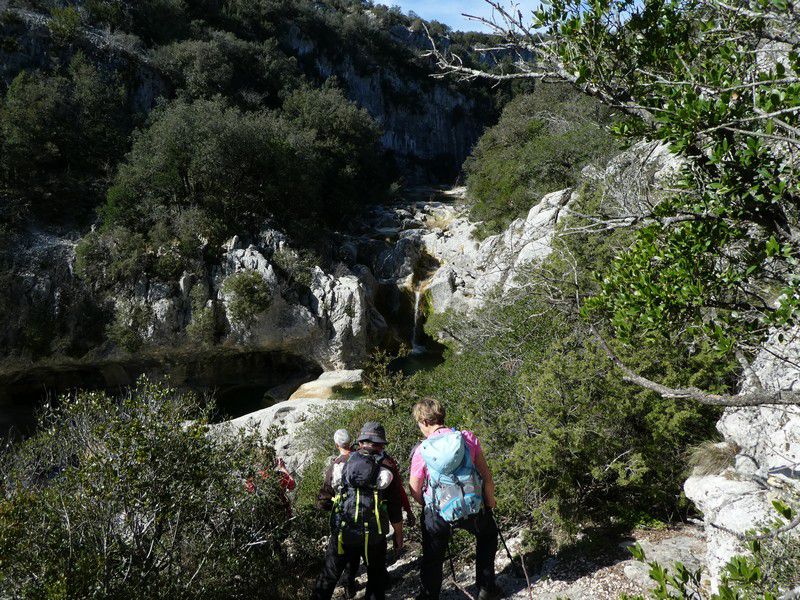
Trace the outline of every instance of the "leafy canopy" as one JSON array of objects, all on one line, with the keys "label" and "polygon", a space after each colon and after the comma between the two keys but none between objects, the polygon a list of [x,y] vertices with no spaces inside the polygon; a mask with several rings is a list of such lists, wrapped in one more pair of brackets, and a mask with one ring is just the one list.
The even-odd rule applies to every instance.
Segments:
[{"label": "leafy canopy", "polygon": [[649,222],[605,272],[601,292],[589,305],[610,320],[618,334],[628,339],[634,331],[669,334],[691,340],[710,339],[722,350],[729,350],[737,339],[746,345],[762,339],[770,325],[787,326],[797,323],[798,291],[797,275],[799,185],[797,153],[800,149],[800,53],[800,16],[782,0],[728,4],[707,0],[664,0],[583,2],[579,0],[558,0],[535,12],[534,25],[546,28],[545,52],[562,66],[562,74],[626,112],[630,117],[617,128],[623,134],[664,140],[685,164],[669,198],[656,207]]}]

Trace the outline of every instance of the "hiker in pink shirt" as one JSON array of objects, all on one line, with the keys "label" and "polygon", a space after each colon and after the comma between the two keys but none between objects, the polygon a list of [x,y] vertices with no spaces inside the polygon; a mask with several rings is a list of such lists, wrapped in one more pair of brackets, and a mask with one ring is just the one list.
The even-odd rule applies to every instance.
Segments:
[{"label": "hiker in pink shirt", "polygon": [[478,590],[478,600],[494,600],[502,597],[495,583],[495,558],[498,542],[498,530],[492,512],[495,505],[494,482],[480,443],[474,433],[467,431],[458,431],[445,426],[445,409],[438,400],[426,398],[414,405],[413,416],[426,439],[412,453],[409,486],[413,499],[424,507],[421,521],[423,551],[421,565],[422,592],[417,598],[421,600],[435,600],[439,598],[443,577],[443,565],[454,528],[464,529],[476,537],[476,583]]}]

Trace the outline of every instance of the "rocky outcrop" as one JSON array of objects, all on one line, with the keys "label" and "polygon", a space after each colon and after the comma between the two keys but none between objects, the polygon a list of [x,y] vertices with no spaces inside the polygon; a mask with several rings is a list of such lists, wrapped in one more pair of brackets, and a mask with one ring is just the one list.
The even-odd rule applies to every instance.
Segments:
[{"label": "rocky outcrop", "polygon": [[610,161],[603,171],[591,167],[584,170],[581,183],[574,189],[565,189],[548,194],[532,207],[526,216],[513,221],[505,231],[482,240],[476,238],[477,224],[470,221],[462,202],[466,188],[456,188],[430,199],[410,205],[378,209],[370,218],[373,230],[396,240],[391,244],[370,239],[362,240],[358,248],[359,260],[371,266],[378,277],[397,280],[418,274],[421,261],[428,256],[438,266],[423,285],[429,300],[429,309],[439,313],[446,311],[467,312],[480,308],[493,293],[507,294],[519,286],[519,277],[530,265],[541,261],[552,252],[552,243],[560,222],[567,215],[580,193],[602,194],[603,211],[610,216],[631,221],[649,211],[660,199],[660,186],[677,172],[680,163],[664,144],[641,141]]},{"label": "rocky outcrop", "polygon": [[[771,502],[783,496],[781,488],[792,487],[800,495],[800,406],[764,406],[749,408],[727,408],[716,426],[727,442],[738,449],[734,464],[718,473],[693,475],[685,483],[685,493],[703,513],[708,541],[706,564],[714,588],[718,583],[721,570],[731,557],[746,552],[743,544],[731,531],[740,534],[773,521],[776,515]],[[742,385],[742,391],[746,392],[760,384],[764,389],[797,391],[800,387],[800,330],[796,329],[788,333],[775,333],[752,364],[757,381],[752,377]]]},{"label": "rocky outcrop", "polygon": [[[434,312],[443,312],[447,310],[466,311],[482,306],[486,299],[498,289],[503,294],[517,286],[517,276],[530,262],[543,260],[552,250],[551,244],[559,219],[565,214],[563,210],[573,198],[572,190],[568,189],[546,195],[539,203],[533,206],[526,217],[513,221],[504,233],[488,237],[479,243],[473,239],[474,225],[465,220],[464,216],[455,216],[445,229],[433,231],[422,236],[421,241],[425,249],[443,264],[432,278],[427,288]],[[441,207],[430,207],[428,212],[441,220]]]},{"label": "rocky outcrop", "polygon": [[[225,244],[220,264],[212,268],[207,281],[185,273],[178,286],[157,282],[139,284],[130,295],[120,294],[114,300],[119,311],[131,305],[142,306],[146,321],[140,328],[146,343],[153,345],[181,344],[192,321],[199,318],[203,310],[214,310],[216,322],[223,325],[223,343],[266,351],[281,351],[304,356],[326,369],[337,369],[360,365],[382,334],[385,325],[380,314],[376,314],[367,285],[357,275],[350,273],[336,275],[324,272],[320,267],[297,266],[298,274],[286,274],[276,263],[276,252],[293,253],[286,237],[277,230],[265,230],[253,244],[246,244],[236,236]],[[252,306],[252,316],[245,321],[233,317],[232,310],[237,292],[225,286],[232,276],[245,272],[260,277],[271,298],[266,306]],[[291,283],[292,276],[310,279],[307,287]],[[194,286],[200,286],[199,296],[193,293]]]},{"label": "rocky outcrop", "polygon": [[88,27],[84,27],[70,44],[60,44],[55,41],[50,29],[51,17],[26,10],[9,9],[0,2],[0,79],[7,85],[20,71],[54,67],[60,64],[67,64],[74,54],[79,51],[90,58],[102,71],[117,74],[125,79],[131,109],[135,112],[148,112],[154,107],[158,98],[168,93],[168,85],[163,77],[150,63],[147,57],[132,37]]},{"label": "rocky outcrop", "polygon": [[90,289],[73,275],[77,235],[71,232],[47,231],[32,227],[13,235],[8,248],[4,249],[8,261],[2,273],[0,300],[0,344],[1,354],[18,352],[41,356],[56,352],[80,355],[102,341],[102,329],[97,329],[97,320],[103,318],[104,312],[102,305],[94,298]]},{"label": "rocky outcrop", "polygon": [[229,421],[211,426],[212,433],[216,435],[230,435],[242,430],[256,431],[266,440],[273,440],[277,458],[282,458],[291,472],[300,474],[313,458],[315,449],[303,441],[301,434],[304,423],[314,415],[331,406],[346,406],[352,404],[353,400],[330,400],[339,388],[349,388],[360,384],[362,371],[358,370],[327,372],[323,373],[318,379],[300,386],[288,400]]}]

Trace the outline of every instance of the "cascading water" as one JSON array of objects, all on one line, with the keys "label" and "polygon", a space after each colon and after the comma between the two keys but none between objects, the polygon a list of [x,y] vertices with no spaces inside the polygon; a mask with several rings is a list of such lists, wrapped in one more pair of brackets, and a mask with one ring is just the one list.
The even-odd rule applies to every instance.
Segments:
[{"label": "cascading water", "polygon": [[418,288],[415,292],[414,317],[414,321],[412,337],[412,354],[424,354],[427,349],[425,345],[420,343],[420,330],[421,326],[420,311],[420,300],[422,296],[422,291]]}]

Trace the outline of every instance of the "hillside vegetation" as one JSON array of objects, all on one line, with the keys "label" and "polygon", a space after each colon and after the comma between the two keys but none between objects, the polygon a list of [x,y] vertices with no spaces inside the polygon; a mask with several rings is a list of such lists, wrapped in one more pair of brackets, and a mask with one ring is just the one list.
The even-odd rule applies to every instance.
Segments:
[{"label": "hillside vegetation", "polygon": [[531,93],[520,95],[505,107],[498,123],[485,132],[464,165],[471,219],[482,222],[479,234],[483,236],[495,234],[506,228],[513,219],[522,216],[547,193],[575,185],[583,168],[590,164],[599,169],[619,148],[608,128],[612,121],[612,112],[600,102],[564,84],[543,83],[536,86]]},{"label": "hillside vegetation", "polygon": [[[440,71],[473,79],[479,67],[501,81],[515,70],[522,80],[567,80],[476,93],[498,106],[522,89],[478,142],[464,166],[470,215],[481,238],[502,231],[551,191],[574,188],[545,239],[553,253],[514,270],[518,277],[471,312],[431,314],[432,299],[421,291],[426,333],[445,344],[442,363],[408,377],[390,368],[391,357],[379,351],[365,367],[362,399],[313,414],[294,443],[312,450],[289,515],[274,468],[273,438],[213,435],[203,402],[146,380],[121,397],[81,392],[43,410],[34,436],[8,445],[0,457],[0,594],[21,597],[249,597],[270,590],[277,598],[305,596],[320,565],[329,516],[314,506],[336,428],[358,431],[365,421],[381,421],[401,466],[421,436],[409,412],[418,398],[432,395],[446,404],[449,425],[477,433],[495,476],[498,520],[524,530],[522,552],[531,566],[565,548],[604,543],[637,527],[660,527],[699,516],[682,489],[694,466],[727,484],[740,475],[735,444],[719,447],[715,425],[725,407],[798,404],[798,392],[762,386],[750,372],[766,338],[797,330],[800,303],[800,170],[800,48],[798,7],[779,0],[730,5],[718,2],[553,0],[532,13],[534,33],[506,12],[511,60],[481,64],[472,36],[451,35],[447,53],[436,57]],[[321,56],[367,71],[391,64],[402,77],[428,77],[431,65],[386,32],[396,24],[419,34],[419,20],[363,1],[233,0],[214,2],[86,0],[72,4],[31,0],[14,5],[46,14],[55,51],[45,67],[13,75],[0,102],[0,193],[5,201],[1,233],[8,249],[22,222],[96,224],[77,246],[76,272],[107,301],[144,283],[175,283],[185,272],[206,280],[192,289],[190,343],[213,345],[218,338],[209,281],[225,240],[275,225],[300,240],[301,252],[281,247],[270,259],[291,281],[292,298],[306,297],[316,242],[390,191],[396,165],[381,149],[381,130],[367,112],[350,102],[340,81],[321,78],[313,63]],[[798,498],[785,486],[774,506],[783,520],[753,524],[749,557],[732,559],[717,595],[703,590],[698,573],[651,564],[655,598],[775,598],[797,584],[798,539],[768,531],[798,526]],[[614,187],[599,171],[620,148],[643,139],[670,156],[674,170],[641,197]],[[164,88],[146,110],[134,101],[138,84],[126,69],[105,65],[76,42],[87,27],[105,31],[126,53],[163,76]],[[245,330],[283,291],[253,270],[239,270],[219,285],[231,321]],[[98,345],[110,337],[133,353],[141,346],[136,305],[119,302],[116,317],[98,316]],[[52,349],[53,323],[43,319],[23,351],[45,355]],[[406,257],[377,242],[377,256],[400,264]],[[407,230],[376,226],[378,235],[408,241]],[[13,306],[0,302],[0,320],[14,320]],[[450,233],[428,224],[434,243]],[[786,442],[781,460],[796,467]]]},{"label": "hillside vegetation", "polygon": [[[418,160],[386,150],[380,125],[353,98],[377,111],[404,111],[399,129],[412,127],[413,116],[446,108],[426,105],[426,94],[436,86],[454,95],[453,119],[466,123],[462,137],[477,136],[480,123],[490,121],[511,90],[433,81],[431,60],[419,57],[419,46],[425,39],[423,20],[383,6],[357,0],[313,1],[215,2],[89,0],[66,3],[50,0],[13,0],[1,18],[0,132],[0,281],[9,283],[0,297],[4,354],[34,360],[45,357],[80,357],[100,347],[137,347],[133,337],[114,330],[115,313],[109,302],[145,281],[174,286],[184,272],[203,280],[220,257],[220,244],[236,235],[248,240],[270,226],[288,233],[300,252],[324,260],[329,233],[346,225],[364,206],[387,199],[405,177],[436,170],[450,178],[459,156],[436,156]],[[80,236],[75,271],[82,281],[54,301],[20,299],[28,292],[10,285],[20,267],[17,255],[25,232],[41,228],[71,240]],[[454,33],[440,23],[430,23],[430,31],[463,51],[481,35]],[[76,312],[90,313],[105,325],[76,337],[71,323]],[[389,74],[364,98],[356,82],[385,71]]]}]

